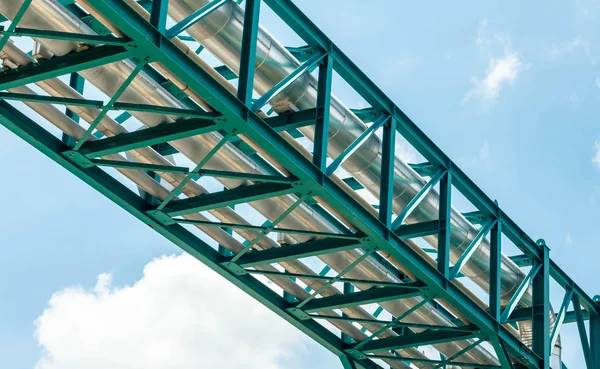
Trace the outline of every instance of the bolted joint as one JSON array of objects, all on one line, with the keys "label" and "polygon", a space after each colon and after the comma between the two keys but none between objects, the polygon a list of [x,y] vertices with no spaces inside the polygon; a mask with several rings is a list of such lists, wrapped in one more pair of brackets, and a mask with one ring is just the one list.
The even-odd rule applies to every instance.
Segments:
[{"label": "bolted joint", "polygon": [[363,360],[367,359],[367,356],[365,354],[358,350],[354,349],[348,349],[350,350],[346,350],[346,352],[348,355],[356,360]]},{"label": "bolted joint", "polygon": [[60,154],[64,157],[79,168],[81,169],[85,169],[93,167],[95,165],[90,159],[78,152],[73,150],[70,150],[63,152]]},{"label": "bolted joint", "polygon": [[238,275],[245,275],[249,273],[242,267],[234,262],[229,261],[227,262],[221,263],[221,266],[228,270],[229,271],[233,274]]},{"label": "bolted joint", "polygon": [[287,311],[289,313],[295,317],[300,320],[310,320],[311,318],[308,314],[301,309],[297,308],[288,308]]},{"label": "bolted joint", "polygon": [[156,210],[150,210],[146,212],[146,214],[159,223],[165,225],[172,225],[176,223],[176,221],[174,220],[164,212],[154,209]]}]

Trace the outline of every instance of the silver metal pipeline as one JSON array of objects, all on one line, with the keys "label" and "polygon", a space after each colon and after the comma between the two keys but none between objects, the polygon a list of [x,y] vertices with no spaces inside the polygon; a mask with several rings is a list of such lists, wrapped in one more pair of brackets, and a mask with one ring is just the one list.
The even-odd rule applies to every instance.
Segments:
[{"label": "silver metal pipeline", "polygon": [[[213,53],[235,71],[238,60],[231,55],[239,55],[239,44],[235,44],[236,36],[241,35],[242,9],[229,1],[225,6],[203,21],[190,29],[190,35],[197,38]],[[260,34],[259,59],[255,89],[262,94],[300,64],[263,29]],[[94,33],[54,0],[34,0],[20,24],[28,27],[86,33]],[[378,186],[378,163],[380,159],[380,142],[373,135],[367,143],[346,161],[343,167],[376,194]],[[364,130],[365,125],[334,97],[332,113],[332,129],[330,133],[330,156],[335,157]],[[179,102],[147,76],[141,73],[123,95],[120,101],[183,107]],[[294,108],[302,109],[314,106],[315,84],[311,76],[306,75],[294,84],[274,101],[274,107],[280,112]],[[105,93],[110,96],[133,69],[130,62],[118,62],[110,65],[81,72],[84,77]],[[396,178],[404,178],[406,182],[395,183],[394,211],[400,211],[425,182],[409,166],[396,160]],[[206,166],[214,169],[261,173],[261,169],[232,145],[226,145]],[[281,226],[336,232],[333,227],[307,207],[302,206],[297,209],[283,222]],[[184,155],[197,162],[222,138],[217,133],[171,143]],[[452,253],[455,260],[477,231],[456,210],[453,214]],[[348,275],[357,278],[385,280],[396,280],[375,259],[368,259]],[[275,218],[295,201],[295,196],[284,196],[277,199],[257,201],[251,204],[261,213],[271,219]],[[503,262],[503,277],[503,300],[508,299],[523,277],[522,272],[505,256]],[[481,264],[467,265],[463,271],[477,283],[485,287],[487,282],[487,266],[483,256],[489,255],[489,244],[480,245],[480,250],[487,250],[484,254],[478,253],[473,256]],[[427,305],[405,319],[409,322],[431,324],[452,325],[431,307]],[[408,221],[410,222],[434,219],[437,212],[437,195],[432,193]],[[339,271],[360,256],[360,252],[353,251],[324,256],[322,260]],[[184,17],[182,10],[194,11],[206,2],[172,0],[169,9],[171,16],[177,20]],[[74,42],[39,40],[54,55],[63,55],[78,48]],[[475,349],[462,357],[462,361],[496,364],[496,359],[483,349]],[[136,113],[135,117],[148,126],[173,122],[173,118],[154,114]],[[406,301],[384,304],[385,309],[397,316],[420,301],[416,298]],[[0,3],[0,12],[9,18],[13,17],[22,2],[5,0]],[[465,346],[465,341],[435,346],[448,357]],[[231,188],[246,184],[239,181],[222,180],[226,186]],[[229,215],[219,215],[221,221],[230,221]],[[311,128],[303,130],[307,137],[312,138]],[[307,237],[294,237],[295,242],[303,242]],[[211,27],[216,32],[204,32]]]},{"label": "silver metal pipeline", "polygon": [[[122,100],[131,102],[154,103],[161,103],[173,106],[180,106],[176,100],[169,95],[145,75],[141,74],[124,94]],[[126,62],[112,64],[106,67],[96,68],[80,73],[87,79],[109,95],[128,76],[132,69],[131,64]],[[198,160],[209,150],[198,142],[205,138],[180,140],[172,144],[187,156]],[[318,230],[333,231],[332,227],[305,207],[300,207],[288,218],[298,224],[299,209],[303,211],[305,216],[301,217],[300,221],[306,225],[315,225]],[[369,262],[352,272],[353,277],[363,278],[373,276],[377,279],[390,280],[391,275],[385,275],[386,271],[369,258]],[[438,312],[431,307],[418,309],[407,321],[415,320],[427,324],[451,324],[441,317]],[[252,204],[264,214],[275,214],[283,212],[295,199],[291,196],[282,197],[285,204],[278,204],[272,200],[256,202]],[[337,270],[343,268],[339,264],[347,265],[360,256],[360,252],[348,252],[343,255],[332,255],[327,257],[331,260],[322,259]],[[59,18],[69,13],[55,11],[60,5],[54,2],[34,1],[31,7],[39,6],[38,11],[47,16],[59,14]],[[436,345],[438,349],[450,355],[462,349],[469,342],[457,342],[452,344]],[[150,126],[165,122],[171,122],[170,118],[160,117],[157,122],[156,116],[148,114],[139,114],[138,119]],[[484,358],[487,357],[489,363],[496,363],[495,358],[483,350],[475,350],[465,356],[465,360],[482,361],[480,351],[485,352]],[[396,306],[386,307],[395,314],[400,314],[420,301],[416,298],[412,305],[410,300]],[[22,21],[25,26],[36,27],[35,19],[40,15],[33,13],[31,8]],[[64,43],[55,49],[52,41],[40,40],[47,48],[55,54],[64,47]],[[223,161],[214,160],[223,158],[221,153],[206,166],[221,169]],[[237,159],[244,156],[232,146],[227,147],[226,154],[234,154]],[[248,171],[248,166],[240,165],[241,160],[228,161],[228,164],[239,164],[234,170]],[[211,148],[221,137],[214,137],[212,141],[203,145]],[[61,21],[62,26],[78,19],[71,17]],[[226,186],[233,187],[240,184],[229,182]],[[261,208],[257,203],[262,203],[271,209]],[[75,31],[81,31],[86,27],[75,27]],[[231,166],[224,166],[228,170],[232,170]],[[67,27],[69,31],[74,32],[72,28]],[[11,16],[10,12],[6,11],[6,15]],[[249,167],[256,169],[255,165]]]},{"label": "silver metal pipeline", "polygon": [[[85,130],[56,108],[48,104],[32,103],[26,103],[29,107],[68,135],[77,139],[81,138]],[[117,169],[123,175],[147,192],[159,199],[163,199],[168,195],[169,191],[144,173],[135,170]],[[198,226],[202,231],[234,253],[241,251],[244,246],[230,235],[219,228]],[[61,96],[73,98],[83,98],[78,93],[59,79],[56,78],[36,83],[39,87],[56,96]],[[143,148],[127,152],[140,162],[164,165],[172,165],[166,159],[150,148]],[[286,278],[266,276],[281,288],[300,300],[304,299],[310,295],[302,287]],[[128,132],[110,117],[104,117],[100,126],[100,131],[109,137]],[[8,44],[0,55],[2,59],[10,58],[13,63],[27,61],[30,57],[12,44]],[[334,326],[356,340],[364,339],[366,335],[350,323],[337,321],[331,321]],[[280,263],[286,270],[296,273],[314,275],[314,272],[300,261]],[[91,123],[99,113],[98,108],[72,107],[79,116]],[[185,188],[183,193],[187,196],[197,196],[207,192],[201,185],[196,184]],[[178,173],[160,173],[162,177],[174,187],[185,177]],[[362,308],[357,307],[345,310],[353,316],[365,319],[375,319]],[[241,224],[249,224],[229,208],[211,210],[214,215],[219,212],[228,213],[235,222]],[[415,358],[428,358],[416,349],[402,350],[402,354]],[[259,242],[260,248],[264,249],[278,247],[275,241],[265,238]],[[304,278],[303,282],[315,290],[323,286],[324,282]],[[329,296],[341,293],[335,287],[329,286],[319,294],[323,296]],[[8,90],[15,93],[36,94],[27,87],[18,87]],[[406,364],[391,360],[388,364],[395,368],[409,368]],[[199,214],[190,214],[187,219],[208,221],[209,219]],[[267,265],[256,268],[260,270],[275,272],[277,268]],[[126,160],[120,155],[115,154],[104,157],[111,160]],[[367,325],[368,330],[375,332],[380,326]],[[252,240],[256,235],[251,232],[247,235],[246,240]],[[340,316],[333,312],[326,312],[321,315]],[[393,332],[383,332],[382,337],[392,336]],[[96,140],[92,135],[88,140]]]}]

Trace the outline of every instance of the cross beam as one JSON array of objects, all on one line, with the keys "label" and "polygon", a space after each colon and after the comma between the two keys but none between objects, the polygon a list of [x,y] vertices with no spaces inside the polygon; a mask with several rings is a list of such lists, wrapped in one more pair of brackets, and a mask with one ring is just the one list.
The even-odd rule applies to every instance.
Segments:
[{"label": "cross beam", "polygon": [[374,340],[364,345],[360,348],[361,352],[366,353],[371,353],[390,350],[395,350],[416,347],[424,345],[432,345],[442,343],[468,339],[477,337],[481,334],[476,326],[471,326],[470,328],[463,331],[426,331],[422,333],[418,333],[413,335],[399,336]]},{"label": "cross beam", "polygon": [[423,295],[423,284],[418,283],[402,285],[394,287],[389,287],[373,288],[368,290],[319,298],[320,299],[314,299],[303,306],[302,309],[305,313],[312,313],[337,309],[368,304],[402,299],[419,296]]}]

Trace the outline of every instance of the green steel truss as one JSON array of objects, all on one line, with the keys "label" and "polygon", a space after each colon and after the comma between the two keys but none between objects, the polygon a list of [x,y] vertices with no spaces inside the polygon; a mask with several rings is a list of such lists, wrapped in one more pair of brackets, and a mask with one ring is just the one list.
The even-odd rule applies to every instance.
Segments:
[{"label": "green steel truss", "polygon": [[[155,0],[143,5],[152,12],[149,22],[121,0],[87,0],[124,33],[123,37],[112,36],[99,22],[69,1],[61,1],[76,16],[87,21],[99,36],[74,34],[17,27],[29,1],[9,26],[2,28],[2,46],[13,36],[73,40],[95,46],[0,74],[0,89],[4,90],[71,73],[71,87],[83,93],[83,80],[76,72],[129,58],[138,67],[108,102],[0,91],[0,123],[91,186],[282,317],[340,358],[345,368],[380,368],[381,362],[428,363],[440,368],[449,365],[484,368],[548,368],[550,351],[563,323],[577,323],[587,369],[600,369],[600,306],[549,258],[549,249],[542,240],[535,242],[507,214],[466,176],[367,76],[289,0],[262,0],[308,44],[304,47],[288,48],[304,64],[256,101],[252,96],[260,0],[247,0],[237,96],[231,93],[171,42],[171,37],[194,41],[181,33],[227,1],[213,1],[176,25],[166,30],[167,0]],[[372,106],[354,112],[371,127],[327,166],[329,105],[333,70],[337,73]],[[383,129],[383,171],[378,211],[363,206],[353,195],[362,186],[352,177],[343,180],[352,190],[335,179],[332,173],[377,129]],[[103,157],[150,146],[164,155],[176,152],[167,142],[217,131],[225,137],[195,168],[104,159]],[[57,138],[8,102],[17,101],[96,108],[100,113],[78,140],[68,136]],[[392,213],[392,184],[395,137],[399,133],[424,156],[428,162],[411,165],[419,173],[432,179],[395,219]],[[187,219],[185,215],[284,195],[297,194],[298,200],[278,218],[262,225],[236,224]],[[420,296],[457,324],[453,327],[413,324],[401,321],[413,311],[387,319],[378,319],[381,307],[369,318],[355,318],[337,312],[341,309]],[[257,111],[304,73],[318,67],[318,106],[314,109],[266,117]],[[482,307],[456,285],[461,269],[486,236],[491,242],[489,309]],[[449,260],[451,189],[459,190],[478,210],[464,215],[475,224],[481,224],[480,232],[453,266]],[[156,173],[179,173],[186,176],[164,201],[133,192],[106,171],[105,167],[145,171],[160,180]],[[354,249],[364,250],[363,256],[332,277],[327,266],[319,275],[264,270],[256,267]],[[140,71],[148,74],[186,105],[185,109],[118,102],[119,96]],[[114,110],[125,111],[117,120],[121,124],[137,111],[180,117],[177,122],[106,138],[95,129],[103,116]],[[500,306],[500,260],[503,234],[523,252],[512,259],[523,268],[531,267],[525,279],[508,304]],[[235,144],[269,174],[257,174],[217,171],[204,168],[205,163],[227,142]],[[241,230],[255,230],[259,235],[236,254],[209,246],[184,226],[218,227],[231,233]],[[335,225],[339,232],[333,233],[279,227],[278,223],[304,202]],[[474,338],[473,343],[452,357],[436,360],[400,356],[392,350]],[[174,201],[186,183],[202,177],[229,178],[251,181],[250,185]],[[343,277],[366,257],[375,257],[404,283],[393,283]],[[436,184],[440,190],[439,220],[407,225],[402,222]],[[288,293],[278,294],[262,282],[264,277],[321,283],[316,290],[306,287],[309,295],[301,301]],[[153,68],[151,62],[161,64],[211,104],[216,112],[204,111]],[[259,240],[273,233],[314,235],[313,241],[260,251],[252,249]],[[286,131],[297,137],[297,128],[313,124],[316,132],[312,156],[306,157],[279,133]],[[501,366],[475,364],[461,361],[461,355],[485,341],[491,343]],[[364,325],[381,327],[358,342],[321,324],[323,320],[331,322],[349,322],[365,331]],[[432,264],[408,243],[409,239],[438,234],[437,263]],[[554,330],[549,330],[549,284],[552,277],[565,291],[562,305],[557,309]],[[524,320],[533,321],[533,346],[531,350],[510,332],[508,325]],[[534,307],[524,308],[518,304],[524,292],[532,287]],[[343,293],[320,297],[325,288],[343,283]],[[404,266],[402,272],[379,255],[384,251]],[[227,80],[237,77],[226,67],[216,68]],[[66,114],[76,122],[80,119],[69,109]],[[379,336],[393,330],[393,335]]]}]

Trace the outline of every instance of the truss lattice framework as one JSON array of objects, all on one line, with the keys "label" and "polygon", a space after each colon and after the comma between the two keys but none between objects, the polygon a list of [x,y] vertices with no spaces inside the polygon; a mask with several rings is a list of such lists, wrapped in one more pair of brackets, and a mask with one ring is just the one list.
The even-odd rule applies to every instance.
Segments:
[{"label": "truss lattice framework", "polygon": [[[259,0],[247,0],[238,93],[233,95],[171,41],[187,28],[226,2],[214,1],[167,31],[166,26],[167,0],[147,2],[152,14],[148,22],[122,0],[87,0],[91,5],[113,23],[125,36],[114,37],[97,21],[67,0],[60,2],[80,18],[86,18],[99,35],[93,36],[17,27],[30,1],[3,31],[2,46],[11,35],[73,41],[100,46],[18,68],[0,76],[0,89],[5,90],[72,73],[71,86],[83,93],[83,80],[76,72],[126,59],[135,62],[135,70],[107,103],[95,100],[0,92],[0,123],[145,223],[214,270],[341,358],[345,367],[379,368],[378,360],[431,363],[439,367],[450,364],[465,367],[499,367],[459,361],[460,355],[484,341],[490,341],[502,367],[549,368],[550,349],[563,323],[577,322],[587,368],[600,369],[600,307],[549,258],[549,248],[541,241],[535,242],[489,198],[289,0],[263,0],[269,7],[307,43],[306,47],[288,49],[304,64],[258,100],[252,101],[253,67],[257,38]],[[372,106],[355,114],[373,125],[328,166],[327,155],[331,79],[333,69]],[[383,128],[383,171],[378,213],[360,204],[347,188],[361,188],[353,177],[339,183],[333,173],[362,140],[379,128]],[[454,327],[404,323],[404,315],[389,320],[360,318],[320,313],[375,303],[409,298],[422,295],[424,303],[432,303],[458,325]],[[392,222],[392,183],[395,134],[403,135],[429,162],[412,166],[431,180],[399,216]],[[165,155],[175,151],[167,142],[217,131],[225,137],[195,168],[103,158],[109,155],[150,147]],[[7,102],[20,101],[99,109],[99,114],[80,137],[56,137]],[[288,194],[296,194],[298,200],[276,219],[261,226],[186,219],[186,215]],[[319,67],[318,108],[266,118],[257,111],[306,71]],[[484,309],[454,283],[462,268],[488,232],[491,244],[489,309]],[[479,211],[464,215],[475,223],[482,224],[479,234],[454,266],[449,261],[451,187],[460,191]],[[161,201],[146,194],[139,196],[101,168],[107,167],[186,175],[184,180]],[[256,267],[342,251],[362,249],[365,255],[333,277],[322,274],[285,273]],[[189,107],[185,109],[118,102],[119,96],[141,71],[155,79]],[[178,122],[105,138],[96,128],[111,110],[126,111],[116,121],[123,122],[132,112],[146,112],[181,117]],[[502,234],[524,253],[514,258],[519,265],[532,268],[508,305],[500,307],[500,262]],[[233,142],[246,153],[261,152],[253,159],[270,175],[205,170],[204,165],[226,142]],[[390,271],[408,283],[394,283],[346,278],[345,274],[368,256],[378,257],[378,252],[387,252],[412,274],[410,278],[384,260]],[[217,251],[183,226],[190,225],[254,231],[259,235],[234,254],[221,247]],[[300,204],[308,204],[340,229],[335,233],[278,227],[279,223]],[[393,355],[393,350],[475,338],[471,345],[454,357],[434,360]],[[251,185],[173,201],[188,182],[206,176],[253,181]],[[435,184],[440,183],[440,220],[407,225],[401,223]],[[261,282],[257,276],[319,282],[321,286],[300,301],[285,293],[281,296]],[[271,232],[318,236],[315,241],[260,251],[251,248]],[[151,66],[151,62],[159,63],[210,103],[217,113],[203,111]],[[318,322],[324,320],[382,327],[360,341],[337,335]],[[315,142],[313,156],[307,157],[279,134],[310,125],[315,125]],[[432,264],[407,243],[407,239],[438,234],[437,264]],[[549,332],[549,288],[551,277],[566,291],[554,330]],[[505,325],[530,318],[533,322],[533,345],[530,351]],[[323,297],[316,296],[338,282],[348,286],[342,294]],[[522,291],[533,289],[533,308],[518,307]],[[377,337],[390,328],[395,331],[417,329],[422,333]],[[227,67],[216,68],[229,80],[236,77]],[[353,285],[377,287],[354,292]],[[457,313],[452,314],[437,302],[443,302]],[[71,119],[80,120],[71,110],[66,113]],[[589,320],[589,336],[583,321]]]}]

